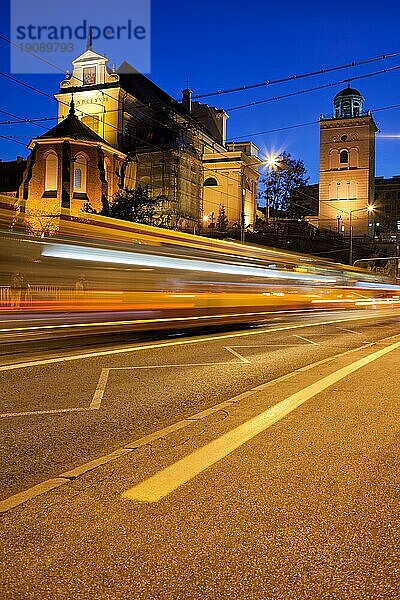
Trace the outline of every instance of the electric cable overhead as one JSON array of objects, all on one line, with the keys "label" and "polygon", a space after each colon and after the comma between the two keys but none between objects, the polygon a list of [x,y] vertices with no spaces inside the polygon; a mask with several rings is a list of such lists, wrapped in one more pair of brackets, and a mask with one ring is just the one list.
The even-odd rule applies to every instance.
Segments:
[{"label": "electric cable overhead", "polygon": [[[322,84],[318,86],[281,95],[236,106],[225,109],[227,112],[231,112],[242,109],[257,106],[263,104],[288,98],[298,96],[303,94],[321,90],[348,83],[350,78],[347,78],[342,80],[325,84]],[[383,74],[394,72],[400,70],[400,65],[353,77],[351,81],[359,80],[368,78]]]},{"label": "electric cable overhead", "polygon": [[374,57],[350,62],[345,64],[327,68],[323,68],[318,70],[279,78],[274,80],[269,80],[253,84],[244,85],[224,90],[220,90],[196,95],[192,98],[197,99],[214,96],[254,89],[267,86],[305,79],[306,78],[325,74],[348,68],[353,68],[374,62],[376,62],[393,58],[400,56],[400,51],[395,52]]}]

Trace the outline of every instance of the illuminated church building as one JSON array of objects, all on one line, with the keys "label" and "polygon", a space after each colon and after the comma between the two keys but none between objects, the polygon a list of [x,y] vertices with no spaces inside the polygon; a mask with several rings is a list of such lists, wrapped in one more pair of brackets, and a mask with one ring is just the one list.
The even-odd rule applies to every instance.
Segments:
[{"label": "illuminated church building", "polygon": [[41,228],[44,215],[54,224],[62,209],[73,215],[82,215],[83,204],[89,202],[96,211],[108,204],[118,190],[125,188],[134,189],[140,185],[147,188],[151,197],[163,196],[163,207],[160,224],[192,232],[201,222],[205,228],[214,226],[222,204],[230,224],[239,223],[243,212],[246,226],[255,222],[259,158],[252,142],[226,143],[226,124],[228,116],[224,111],[193,101],[191,89],[184,90],[181,103],[177,101],[125,62],[118,70],[107,67],[108,59],[94,51],[89,39],[85,52],[73,61],[73,72],[63,80],[56,96],[58,103],[58,124],[48,132],[30,142],[30,153],[18,195],[27,220]]},{"label": "illuminated church building", "polygon": [[345,235],[349,234],[349,222],[351,213],[354,236],[372,235],[372,229],[369,225],[369,215],[366,206],[374,204],[375,194],[375,134],[377,130],[372,115],[364,111],[364,99],[360,93],[349,86],[338,93],[334,99],[334,112],[331,118],[320,118],[320,166],[319,189],[319,212],[318,225],[324,229],[335,228],[337,222],[343,223]]}]

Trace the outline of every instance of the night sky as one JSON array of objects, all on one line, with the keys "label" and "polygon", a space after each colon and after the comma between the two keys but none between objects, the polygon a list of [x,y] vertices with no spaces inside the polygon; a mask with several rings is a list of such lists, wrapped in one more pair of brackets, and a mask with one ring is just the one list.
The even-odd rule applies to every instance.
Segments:
[{"label": "night sky", "polygon": [[[337,2],[277,2],[226,0],[214,1],[152,0],[152,66],[148,77],[177,99],[188,78],[195,95],[321,69],[395,52],[400,50],[400,4],[396,0]],[[259,146],[261,154],[286,150],[304,160],[312,183],[318,180],[318,120],[321,114],[331,113],[333,96],[344,84],[294,97],[231,112],[228,124],[228,139],[251,139]],[[292,82],[204,99],[208,103],[224,109],[373,72],[400,65],[400,55],[392,59]],[[374,114],[378,128],[376,174],[387,177],[400,174],[400,106]],[[0,109],[25,117],[56,116],[57,103],[0,77]],[[352,86],[360,90],[365,98],[365,108],[372,110],[400,104],[400,70],[352,82]],[[50,94],[57,92],[63,74],[50,75],[15,75],[20,79]],[[17,141],[27,144],[30,139],[44,132],[32,125],[0,125],[0,135],[16,136]],[[26,147],[11,141],[0,138],[0,157],[6,160],[27,155]],[[0,62],[1,71],[10,73],[9,46],[0,40],[1,55]],[[9,36],[8,8],[1,3],[0,26],[3,35]],[[310,122],[314,124],[272,133],[254,134]],[[135,66],[135,58],[126,46],[126,60]],[[101,45],[95,44],[94,49],[102,54]],[[109,51],[110,65],[114,59]],[[0,113],[1,122],[7,118]]]}]

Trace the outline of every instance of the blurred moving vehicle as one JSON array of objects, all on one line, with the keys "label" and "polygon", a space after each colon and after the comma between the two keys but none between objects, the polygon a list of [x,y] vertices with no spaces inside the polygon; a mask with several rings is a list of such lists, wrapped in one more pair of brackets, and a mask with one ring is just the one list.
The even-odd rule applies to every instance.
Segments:
[{"label": "blurred moving vehicle", "polygon": [[28,335],[43,335],[58,330],[59,334],[82,333],[83,329],[95,332],[130,330],[192,327],[202,324],[265,321],[273,311],[329,309],[336,308],[357,308],[382,304],[392,305],[399,302],[400,288],[381,277],[362,270],[313,257],[219,240],[91,215],[79,218],[62,215],[58,234],[51,236],[36,236],[5,227],[0,232],[0,333],[24,339]]}]

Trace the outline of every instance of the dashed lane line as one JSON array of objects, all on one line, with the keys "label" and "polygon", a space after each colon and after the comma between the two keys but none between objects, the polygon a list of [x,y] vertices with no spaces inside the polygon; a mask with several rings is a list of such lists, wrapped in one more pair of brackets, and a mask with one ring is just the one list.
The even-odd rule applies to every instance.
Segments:
[{"label": "dashed lane line", "polygon": [[[261,391],[265,390],[270,386],[287,380],[298,374],[335,360],[339,358],[371,347],[372,343],[369,343],[320,360],[295,370],[287,374],[255,387],[234,397],[162,429],[135,440],[109,454],[81,465],[56,477],[43,482],[24,491],[11,496],[0,502],[0,514],[8,511],[31,500],[40,495],[69,482],[99,467],[115,460],[148,444],[160,439],[166,438],[172,433],[191,425],[199,420],[218,412],[222,409],[246,399]],[[400,336],[396,334],[380,340],[376,343],[381,343]]]},{"label": "dashed lane line", "polygon": [[351,329],[343,328],[336,328],[339,329],[341,331],[349,332],[357,335],[363,335],[363,333],[358,332]]},{"label": "dashed lane line", "polygon": [[101,403],[104,393],[108,380],[110,369],[108,368],[102,368],[101,372],[97,386],[94,395],[90,404],[89,409],[96,410],[100,408]]},{"label": "dashed lane line", "polygon": [[293,337],[295,337],[309,343],[310,344],[314,345],[319,346],[320,344],[302,336],[294,334]]},{"label": "dashed lane line", "polygon": [[225,349],[240,359],[242,363],[250,363],[252,362],[248,359],[244,357],[230,346],[224,346]]}]

